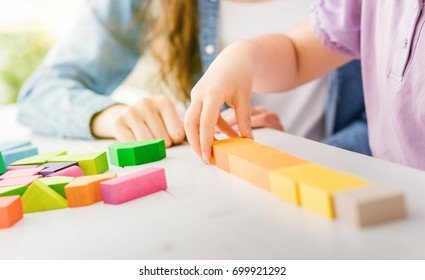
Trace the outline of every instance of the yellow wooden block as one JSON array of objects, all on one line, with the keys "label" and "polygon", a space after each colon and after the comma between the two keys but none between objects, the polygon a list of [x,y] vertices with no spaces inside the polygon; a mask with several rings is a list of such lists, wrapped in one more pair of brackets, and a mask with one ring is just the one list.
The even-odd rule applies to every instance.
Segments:
[{"label": "yellow wooden block", "polygon": [[228,158],[230,173],[266,190],[271,190],[269,175],[271,171],[307,163],[307,161],[296,157],[275,149],[257,143],[257,147],[251,149],[243,152],[229,153]]},{"label": "yellow wooden block", "polygon": [[217,140],[213,141],[212,146],[212,153],[211,162],[224,171],[229,172],[228,157],[228,153],[231,152],[241,151],[249,149],[257,145],[252,139],[239,137],[232,137],[234,138],[229,138],[221,140]]},{"label": "yellow wooden block", "polygon": [[334,218],[335,214],[332,195],[340,191],[352,189],[360,187],[365,187],[369,185],[369,182],[359,178],[343,173],[337,173],[333,174],[328,174],[321,176],[316,176],[300,180],[299,185],[299,189],[301,200],[301,206],[318,213],[327,218]]},{"label": "yellow wooden block", "polygon": [[281,198],[297,205],[301,205],[301,201],[299,193],[299,180],[304,179],[320,176],[330,176],[337,172],[328,168],[311,163],[305,163],[297,165],[280,169],[273,170],[269,173],[270,187],[272,193]]}]

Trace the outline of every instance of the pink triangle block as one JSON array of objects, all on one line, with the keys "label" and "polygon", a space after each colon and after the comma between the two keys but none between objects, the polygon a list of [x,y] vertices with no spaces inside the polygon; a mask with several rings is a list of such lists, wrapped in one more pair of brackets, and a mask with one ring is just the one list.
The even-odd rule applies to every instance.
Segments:
[{"label": "pink triangle block", "polygon": [[72,177],[77,178],[75,177],[80,177],[84,176],[84,174],[82,170],[79,166],[72,166],[67,168],[66,168],[54,173],[48,175],[45,177],[61,176],[65,176]]},{"label": "pink triangle block", "polygon": [[16,178],[21,177],[27,177],[37,175],[39,175],[39,172],[44,168],[40,167],[35,167],[37,168],[31,168],[14,170],[8,171],[0,177],[0,179]]},{"label": "pink triangle block", "polygon": [[152,167],[120,177],[101,182],[101,186],[104,203],[109,204],[119,204],[141,197],[163,190],[167,190],[167,186],[164,168],[154,168]]},{"label": "pink triangle block", "polygon": [[17,170],[26,169],[35,168],[39,166],[37,165],[25,165],[19,166],[19,165],[17,166],[9,166],[7,167],[7,171]]},{"label": "pink triangle block", "polygon": [[13,178],[9,178],[1,180],[0,181],[0,187],[17,186],[26,185],[28,186],[34,181],[38,178],[40,178],[43,176],[39,175],[34,175],[36,176],[21,177]]}]

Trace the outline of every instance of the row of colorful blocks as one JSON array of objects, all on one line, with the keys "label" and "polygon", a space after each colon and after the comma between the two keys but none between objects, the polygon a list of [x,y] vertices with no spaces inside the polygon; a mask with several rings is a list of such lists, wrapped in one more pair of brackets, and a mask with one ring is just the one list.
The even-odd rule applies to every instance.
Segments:
[{"label": "row of colorful blocks", "polygon": [[213,155],[212,162],[222,169],[270,192],[285,200],[313,211],[331,219],[335,218],[359,226],[366,226],[404,217],[406,214],[404,196],[402,192],[386,187],[382,187],[375,183],[344,173],[339,172],[310,162],[264,145],[259,144],[250,139],[240,137],[213,141]]}]

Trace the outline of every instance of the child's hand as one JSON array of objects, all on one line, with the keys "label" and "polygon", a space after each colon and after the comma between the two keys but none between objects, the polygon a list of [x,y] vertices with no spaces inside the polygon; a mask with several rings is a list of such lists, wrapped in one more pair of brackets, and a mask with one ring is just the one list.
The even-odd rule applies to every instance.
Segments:
[{"label": "child's hand", "polygon": [[181,144],[185,138],[185,134],[183,124],[179,117],[174,105],[166,96],[161,95],[153,98],[144,98],[129,106],[125,105],[115,105],[106,109],[93,118],[92,123],[92,131],[95,136],[105,138],[114,138],[120,141],[127,141],[151,139],[164,139],[166,147],[176,144]]},{"label": "child's hand", "polygon": [[[255,106],[251,108],[251,128],[270,128],[281,131],[284,131],[284,127],[280,121],[279,117],[276,113],[269,111],[265,108],[261,106]],[[237,131],[236,116],[233,108],[229,108],[221,113],[221,117],[234,129]],[[219,129],[217,128],[216,132],[219,132]]]},{"label": "child's hand", "polygon": [[211,155],[211,145],[214,138],[215,126],[230,137],[235,136],[239,135],[220,115],[220,109],[225,102],[235,109],[236,122],[241,136],[246,137],[253,138],[251,127],[251,117],[250,100],[252,89],[254,71],[252,62],[248,59],[252,56],[252,45],[248,42],[241,42],[232,45],[224,50],[216,59],[198,83],[196,84],[191,93],[192,100],[185,117],[185,128],[188,140],[196,152],[201,157],[204,162],[209,162]]}]

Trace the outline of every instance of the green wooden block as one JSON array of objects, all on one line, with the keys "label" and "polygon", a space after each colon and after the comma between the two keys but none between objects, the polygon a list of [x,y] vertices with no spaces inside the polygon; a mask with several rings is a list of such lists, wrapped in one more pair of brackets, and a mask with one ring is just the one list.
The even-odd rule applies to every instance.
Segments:
[{"label": "green wooden block", "polygon": [[19,160],[11,164],[12,166],[21,165],[40,165],[46,163],[48,160],[57,156],[66,155],[67,153],[67,151],[58,151],[54,152],[45,154],[37,155]]},{"label": "green wooden block", "polygon": [[62,197],[66,198],[65,190],[65,186],[69,184],[74,179],[73,177],[61,176],[55,176],[53,177],[48,177],[39,179],[39,181],[40,181],[47,185],[62,196]]},{"label": "green wooden block", "polygon": [[44,183],[39,180],[35,180],[30,186],[27,190],[22,197],[22,204],[24,213],[28,213],[35,212],[51,210],[64,208],[68,207],[67,200]]},{"label": "green wooden block", "polygon": [[85,176],[101,174],[109,170],[109,167],[106,152],[94,152],[92,153],[81,154],[75,155],[71,155],[59,156],[49,159],[48,162],[78,162],[79,167],[83,170]]},{"label": "green wooden block", "polygon": [[134,141],[128,142],[120,142],[110,145],[108,149],[109,153],[110,160],[113,165],[120,166],[131,166],[143,164],[161,160],[166,157],[166,152],[165,143],[163,139],[157,139],[155,140]]},{"label": "green wooden block", "polygon": [[0,197],[6,196],[10,196],[17,195],[22,196],[26,191],[28,187],[26,185],[22,185],[20,186],[4,187],[0,187]]},{"label": "green wooden block", "polygon": [[4,174],[6,171],[6,167],[4,163],[3,157],[1,151],[0,153],[0,175]]}]

